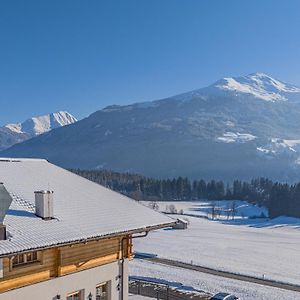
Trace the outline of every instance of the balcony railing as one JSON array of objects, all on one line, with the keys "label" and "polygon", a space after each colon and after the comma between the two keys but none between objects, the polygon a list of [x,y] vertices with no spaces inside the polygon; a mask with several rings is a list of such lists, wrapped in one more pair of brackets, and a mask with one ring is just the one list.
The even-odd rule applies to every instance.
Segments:
[{"label": "balcony railing", "polygon": [[148,297],[153,298],[159,300],[191,300],[191,296],[193,300],[207,300],[211,297],[203,293],[198,293],[190,291],[184,291],[179,288],[173,287],[167,284],[149,280],[147,279],[136,277],[129,277],[129,293]]}]

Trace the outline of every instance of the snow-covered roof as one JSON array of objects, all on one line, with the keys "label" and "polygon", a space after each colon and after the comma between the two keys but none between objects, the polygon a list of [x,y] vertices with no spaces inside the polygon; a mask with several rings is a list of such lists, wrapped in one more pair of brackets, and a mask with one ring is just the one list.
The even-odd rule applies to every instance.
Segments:
[{"label": "snow-covered roof", "polygon": [[181,218],[177,218],[177,222],[184,223],[184,224],[188,224],[189,223],[188,220]]},{"label": "snow-covered roof", "polygon": [[[127,232],[140,232],[174,223],[169,217],[154,211],[124,196],[63,169],[41,159],[14,159],[0,158],[0,182],[3,182],[5,187],[13,199],[11,206],[3,222],[7,227],[8,239],[0,242],[0,256],[23,251],[47,247],[97,238],[120,234]],[[40,190],[54,190],[54,211],[55,219],[45,221],[35,215],[35,197],[34,192]]]}]

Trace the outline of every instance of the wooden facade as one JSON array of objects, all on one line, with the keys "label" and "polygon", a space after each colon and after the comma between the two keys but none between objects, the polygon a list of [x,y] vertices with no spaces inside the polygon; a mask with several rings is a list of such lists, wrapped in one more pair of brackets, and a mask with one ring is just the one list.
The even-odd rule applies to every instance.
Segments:
[{"label": "wooden facade", "polygon": [[[130,236],[104,239],[54,248],[38,251],[38,261],[27,264],[16,266],[12,265],[13,256],[3,258],[3,278],[0,278],[0,293],[13,289],[40,282],[95,267],[114,262],[124,258],[132,258],[132,245]],[[122,245],[122,239],[123,241],[123,248]],[[123,249],[123,256],[122,253],[122,247]]]}]

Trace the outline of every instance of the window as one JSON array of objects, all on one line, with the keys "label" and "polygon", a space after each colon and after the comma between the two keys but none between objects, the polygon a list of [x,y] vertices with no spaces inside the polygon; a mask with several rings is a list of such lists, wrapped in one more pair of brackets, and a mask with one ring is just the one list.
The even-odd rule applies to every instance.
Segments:
[{"label": "window", "polygon": [[38,260],[37,256],[37,252],[29,252],[31,253],[27,253],[26,256],[26,261],[27,263],[32,262],[34,262]]},{"label": "window", "polygon": [[11,262],[12,267],[16,267],[20,265],[28,264],[36,262],[40,261],[39,260],[39,256],[37,251],[33,251],[25,254],[19,254],[12,257]]},{"label": "window", "polygon": [[83,292],[82,290],[80,291],[74,292],[70,294],[67,296],[67,300],[82,300],[83,298]]},{"label": "window", "polygon": [[108,297],[108,282],[104,282],[106,283],[102,283],[96,286],[96,300],[106,300],[110,299]]}]

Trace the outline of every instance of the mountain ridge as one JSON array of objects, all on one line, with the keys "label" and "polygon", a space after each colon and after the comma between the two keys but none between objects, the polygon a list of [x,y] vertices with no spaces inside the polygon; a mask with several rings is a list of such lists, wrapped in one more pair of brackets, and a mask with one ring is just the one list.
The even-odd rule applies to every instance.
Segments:
[{"label": "mountain ridge", "polygon": [[65,111],[57,111],[59,112],[50,113],[45,115],[32,117],[20,123],[10,123],[0,127],[0,149],[2,150],[10,147],[17,143],[19,143],[59,127],[69,125],[73,123],[77,122],[77,120],[74,116],[69,113]]},{"label": "mountain ridge", "polygon": [[43,157],[55,163],[67,168],[108,169],[123,172],[134,172],[156,177],[173,177],[181,175],[195,178],[232,180],[236,178],[243,179],[264,176],[279,180],[293,181],[300,177],[300,89],[293,85],[288,84],[261,73],[257,73],[233,78],[242,85],[250,85],[251,89],[243,89],[229,90],[219,86],[219,81],[210,86],[164,99],[122,106],[109,106],[70,126],[60,128],[17,145],[1,153],[1,155],[16,157],[18,156]]}]

